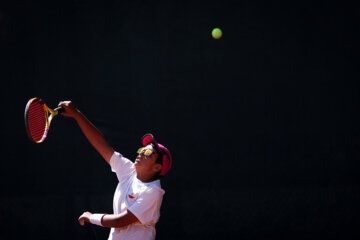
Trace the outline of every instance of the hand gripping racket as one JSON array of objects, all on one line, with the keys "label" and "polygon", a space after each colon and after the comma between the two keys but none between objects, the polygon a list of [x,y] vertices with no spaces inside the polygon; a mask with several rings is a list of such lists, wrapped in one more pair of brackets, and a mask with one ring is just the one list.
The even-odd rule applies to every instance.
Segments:
[{"label": "hand gripping racket", "polygon": [[31,98],[27,103],[25,110],[25,125],[28,136],[32,142],[37,143],[42,143],[47,137],[51,122],[54,117],[65,110],[63,108],[59,107],[53,110],[48,107],[42,99],[38,98]]}]

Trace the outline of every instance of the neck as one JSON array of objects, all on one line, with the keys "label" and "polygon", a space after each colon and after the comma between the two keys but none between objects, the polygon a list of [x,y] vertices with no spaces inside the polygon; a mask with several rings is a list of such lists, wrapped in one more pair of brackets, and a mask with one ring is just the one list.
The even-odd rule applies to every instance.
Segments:
[{"label": "neck", "polygon": [[137,173],[137,178],[141,181],[146,183],[149,182],[155,181],[157,179],[154,179],[154,176],[149,174],[143,174]]}]

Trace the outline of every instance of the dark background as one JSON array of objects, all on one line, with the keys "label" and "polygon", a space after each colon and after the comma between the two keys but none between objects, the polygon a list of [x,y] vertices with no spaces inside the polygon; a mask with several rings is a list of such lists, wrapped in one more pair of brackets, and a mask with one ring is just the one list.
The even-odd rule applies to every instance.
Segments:
[{"label": "dark background", "polygon": [[[203,3],[188,1],[161,2],[153,1],[73,1],[4,1],[0,3],[1,73],[1,124],[2,136],[0,169],[0,239],[107,239],[109,229],[88,225],[80,228],[76,219],[85,211],[111,213],[113,193],[118,181],[107,164],[85,139],[74,120],[62,117],[54,119],[49,136],[43,144],[33,144],[27,139],[23,116],[26,103],[32,97],[41,97],[52,109],[62,100],[71,100],[103,133],[114,148],[130,159],[135,159],[141,136],[149,132],[170,149],[174,160],[172,169],[161,183],[166,192],[157,229],[157,239],[358,239],[360,218],[359,163],[360,152],[359,105],[359,7],[345,2],[308,1],[210,1]],[[217,41],[210,36],[214,26],[223,29],[223,37]]]}]

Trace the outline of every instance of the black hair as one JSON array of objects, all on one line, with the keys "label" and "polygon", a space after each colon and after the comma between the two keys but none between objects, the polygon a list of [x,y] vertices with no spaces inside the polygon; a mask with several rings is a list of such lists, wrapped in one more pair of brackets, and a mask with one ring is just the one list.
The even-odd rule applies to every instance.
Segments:
[{"label": "black hair", "polygon": [[[163,166],[163,156],[162,152],[154,143],[150,143],[150,144],[155,150],[157,154],[156,163],[161,164],[159,165]],[[159,174],[162,172],[161,171],[161,170],[157,172],[154,177],[155,180],[159,179],[163,176]]]}]

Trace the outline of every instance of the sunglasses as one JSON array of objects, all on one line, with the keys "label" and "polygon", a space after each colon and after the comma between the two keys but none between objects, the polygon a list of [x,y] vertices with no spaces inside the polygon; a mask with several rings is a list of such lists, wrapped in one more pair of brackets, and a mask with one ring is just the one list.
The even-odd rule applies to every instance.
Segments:
[{"label": "sunglasses", "polygon": [[139,148],[137,152],[139,154],[144,154],[144,156],[149,157],[156,151],[153,149],[145,149],[145,147],[141,147],[143,148]]}]

